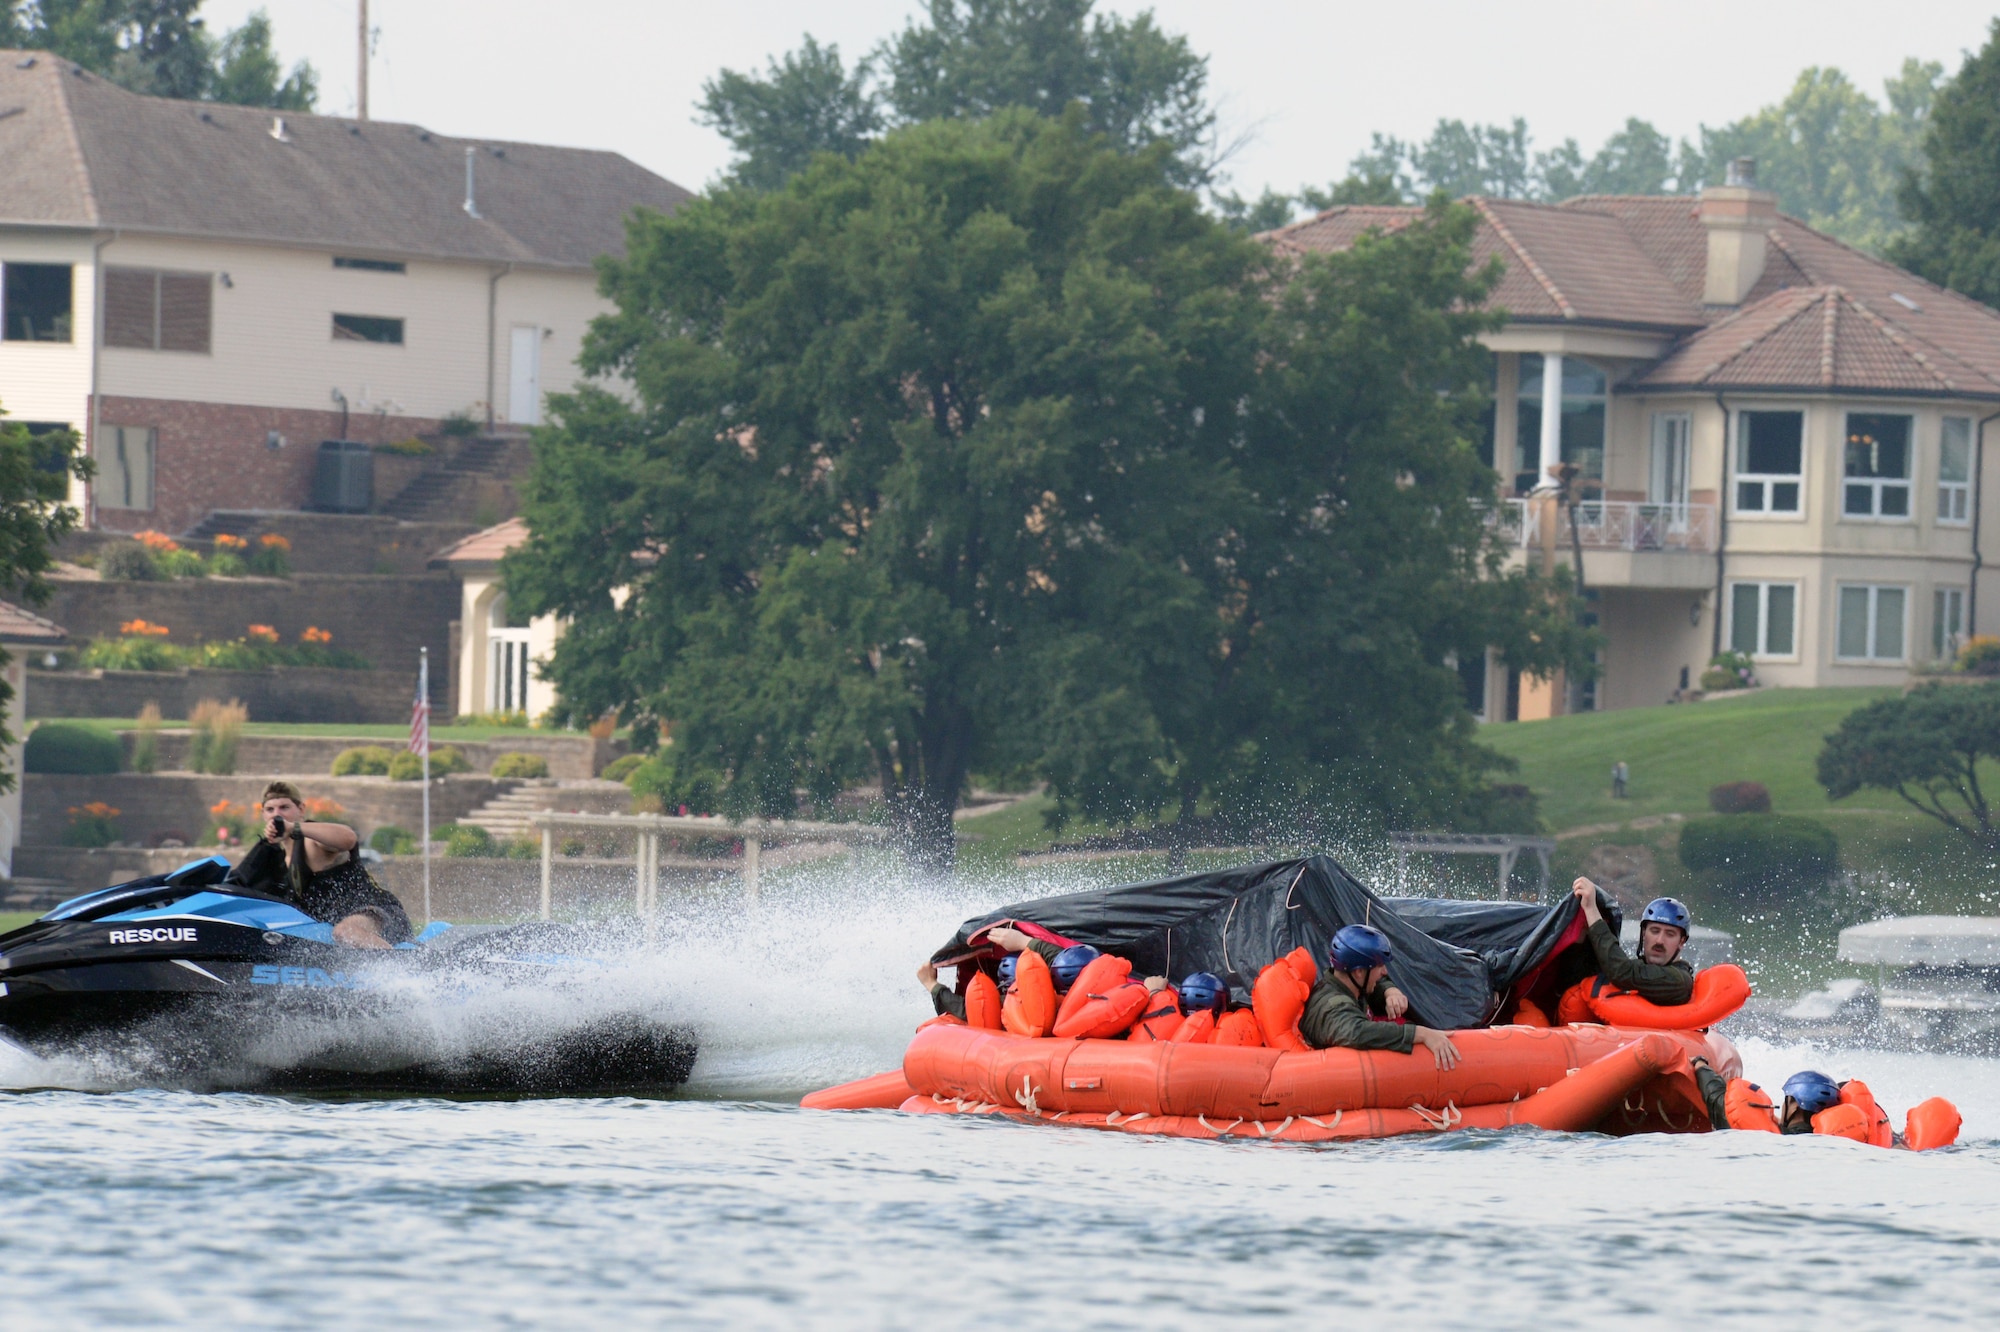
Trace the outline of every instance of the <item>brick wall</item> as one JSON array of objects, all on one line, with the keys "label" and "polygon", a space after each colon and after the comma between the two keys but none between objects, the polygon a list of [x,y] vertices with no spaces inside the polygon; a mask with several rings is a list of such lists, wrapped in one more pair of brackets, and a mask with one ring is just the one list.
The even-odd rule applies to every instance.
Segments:
[{"label": "brick wall", "polygon": [[[198,844],[211,831],[208,810],[220,800],[247,805],[255,801],[269,777],[256,775],[212,776],[177,774],[82,776],[27,774],[23,779],[23,845],[47,846],[60,844],[69,823],[67,809],[98,800],[121,810],[117,822],[124,841],[154,845],[167,835]],[[416,782],[393,782],[386,778],[339,778],[310,773],[290,777],[308,798],[331,798],[343,806],[364,837],[387,823],[413,830],[421,825],[422,785]],[[470,774],[433,781],[431,802],[433,826],[459,818],[517,783]]]},{"label": "brick wall", "polygon": [[185,644],[241,638],[250,623],[270,624],[291,643],[310,625],[333,633],[333,646],[362,654],[377,669],[405,672],[413,690],[419,647],[430,648],[434,703],[443,704],[454,672],[450,658],[450,624],[460,608],[460,587],[451,574],[439,572],[420,575],[299,575],[292,579],[180,580],[157,582],[108,582],[90,578],[53,580],[54,597],[41,613],[64,627],[74,643],[117,635],[119,624],[139,617],[169,627],[173,643]]},{"label": "brick wall", "polygon": [[[105,395],[96,406],[102,425],[149,427],[157,430],[154,507],[150,510],[98,509],[92,514],[93,526],[124,532],[152,529],[175,533],[188,530],[212,509],[301,509],[311,505],[319,441],[341,437],[342,415],[338,409],[327,411],[274,408]],[[348,416],[346,437],[366,443],[388,443],[438,429],[435,419],[355,413]],[[273,429],[284,435],[285,445],[273,450],[265,441]]]},{"label": "brick wall", "polygon": [[133,718],[148,701],[158,705],[164,718],[185,720],[201,699],[241,700],[253,720],[298,723],[392,724],[409,720],[415,679],[409,671],[354,671],[307,668],[260,671],[187,670],[172,672],[30,672],[27,712],[29,718]]}]

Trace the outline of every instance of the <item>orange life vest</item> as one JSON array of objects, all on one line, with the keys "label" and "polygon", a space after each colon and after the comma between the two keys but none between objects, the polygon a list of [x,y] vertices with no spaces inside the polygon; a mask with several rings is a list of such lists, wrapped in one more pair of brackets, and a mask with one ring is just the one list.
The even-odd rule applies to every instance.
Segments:
[{"label": "orange life vest", "polygon": [[1510,1020],[1510,1025],[1515,1025],[1547,1028],[1551,1026],[1550,1019],[1540,1006],[1525,997],[1518,1001],[1514,1012]]},{"label": "orange life vest", "polygon": [[1741,1078],[1728,1081],[1725,1097],[1726,1118],[1731,1129],[1777,1133],[1781,1131],[1776,1120],[1776,1110],[1771,1097],[1755,1084]]},{"label": "orange life vest", "polygon": [[1057,1010],[1057,999],[1052,976],[1047,961],[1031,948],[1020,953],[1016,964],[1015,979],[1003,1003],[1002,1020],[1005,1030],[1017,1036],[1041,1038],[1050,1034]]},{"label": "orange life vest", "polygon": [[1912,1108],[1908,1113],[1904,1135],[1904,1145],[1911,1150],[1926,1150],[1950,1145],[1955,1142],[1963,1121],[1953,1103],[1942,1097],[1932,1097]]},{"label": "orange life vest", "polygon": [[1599,1021],[1589,1006],[1592,988],[1601,985],[1601,977],[1591,975],[1577,982],[1562,993],[1558,1002],[1556,1020],[1558,1024],[1595,1023]]},{"label": "orange life vest", "polygon": [[1179,1003],[1175,987],[1167,986],[1153,995],[1152,1000],[1130,1031],[1129,1040],[1140,1043],[1171,1040],[1185,1021]]},{"label": "orange life vest", "polygon": [[1216,1024],[1213,1044],[1228,1046],[1249,1046],[1260,1047],[1264,1045],[1261,1030],[1254,1011],[1250,1009],[1238,1009],[1225,1014]]},{"label": "orange life vest", "polygon": [[1081,970],[1059,1003],[1054,1023],[1055,1034],[1066,1037],[1078,1034],[1076,1015],[1086,1007],[1099,1003],[1129,979],[1131,965],[1128,960],[1108,954],[1100,954]]},{"label": "orange life vest", "polygon": [[992,1030],[1002,1030],[1002,1004],[996,981],[983,971],[979,971],[969,983],[965,995],[966,1020],[970,1027]]},{"label": "orange life vest", "polygon": [[[1058,1037],[1066,1039],[1110,1038],[1126,1032],[1146,1007],[1151,996],[1142,983],[1126,978],[1106,991],[1089,995],[1085,1002],[1057,1020],[1053,1033]],[[1083,985],[1080,979],[1072,993]]]},{"label": "orange life vest", "polygon": [[1812,1116],[1812,1129],[1815,1134],[1841,1137],[1864,1143],[1870,1141],[1868,1118],[1861,1107],[1850,1103],[1838,1103]]},{"label": "orange life vest", "polygon": [[1612,1026],[1656,1030],[1688,1030],[1709,1027],[1738,1011],[1751,995],[1751,986],[1744,972],[1734,964],[1724,963],[1702,969],[1695,977],[1690,1001],[1679,1005],[1658,1005],[1636,995],[1616,991],[1607,986],[1586,996],[1585,1002],[1596,1019]]},{"label": "orange life vest", "polygon": [[1169,1039],[1174,1043],[1196,1043],[1207,1044],[1214,1043],[1218,1019],[1212,1011],[1204,1009],[1186,1016]]},{"label": "orange life vest", "polygon": [[1864,1140],[1882,1148],[1894,1146],[1894,1134],[1888,1117],[1876,1102],[1865,1083],[1855,1079],[1841,1084],[1841,1104],[1853,1106],[1862,1112],[1868,1133]]},{"label": "orange life vest", "polygon": [[1301,947],[1262,969],[1253,985],[1252,1007],[1264,1046],[1303,1053],[1310,1048],[1298,1031],[1298,1024],[1319,971],[1307,948]]}]

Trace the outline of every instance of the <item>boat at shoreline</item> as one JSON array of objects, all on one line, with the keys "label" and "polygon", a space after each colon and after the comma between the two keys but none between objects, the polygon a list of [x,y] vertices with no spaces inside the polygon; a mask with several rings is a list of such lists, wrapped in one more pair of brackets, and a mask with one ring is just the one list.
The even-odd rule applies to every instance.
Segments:
[{"label": "boat at shoreline", "polygon": [[1743,1032],[1777,1039],[1836,1042],[1873,1048],[2000,1056],[2000,917],[1912,916],[1885,918],[1841,930],[1837,955],[1841,962],[1874,969],[1874,978],[1843,977],[1787,1003],[1762,1003],[1749,1006],[1735,1025]]}]

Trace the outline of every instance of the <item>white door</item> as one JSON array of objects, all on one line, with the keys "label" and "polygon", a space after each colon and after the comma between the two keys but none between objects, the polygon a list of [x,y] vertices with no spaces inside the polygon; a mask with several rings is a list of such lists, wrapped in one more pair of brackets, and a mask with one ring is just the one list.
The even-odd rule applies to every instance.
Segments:
[{"label": "white door", "polygon": [[539,355],[542,338],[540,328],[532,326],[514,326],[511,331],[511,343],[508,420],[514,424],[535,425],[540,423]]},{"label": "white door", "polygon": [[1686,526],[1689,497],[1689,452],[1690,418],[1686,414],[1661,414],[1654,415],[1647,500],[1653,505],[1666,506],[1669,529],[1678,532]]}]

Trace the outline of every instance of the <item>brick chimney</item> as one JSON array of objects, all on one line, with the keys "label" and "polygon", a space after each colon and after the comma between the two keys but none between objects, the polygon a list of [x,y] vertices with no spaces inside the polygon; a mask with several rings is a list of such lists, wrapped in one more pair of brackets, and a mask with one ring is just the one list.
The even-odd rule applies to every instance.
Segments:
[{"label": "brick chimney", "polygon": [[1703,189],[1697,212],[1707,232],[1708,243],[1704,295],[1706,304],[1738,306],[1761,277],[1766,259],[1767,233],[1777,220],[1776,196],[1756,188],[1754,159],[1738,158],[1729,163],[1725,185]]}]

